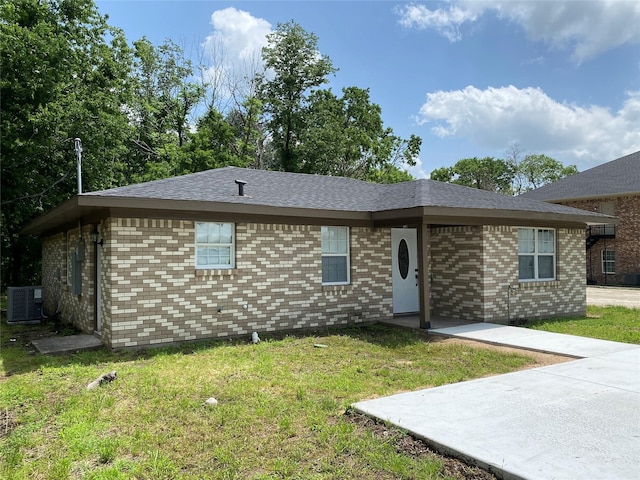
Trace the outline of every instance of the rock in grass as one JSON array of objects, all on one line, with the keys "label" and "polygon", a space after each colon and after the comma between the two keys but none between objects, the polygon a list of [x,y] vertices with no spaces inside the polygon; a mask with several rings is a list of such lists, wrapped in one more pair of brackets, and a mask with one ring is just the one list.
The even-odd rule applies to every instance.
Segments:
[{"label": "rock in grass", "polygon": [[115,370],[100,376],[95,380],[89,383],[86,388],[89,389],[93,389],[107,383],[111,382],[117,378],[117,374]]},{"label": "rock in grass", "polygon": [[218,400],[216,398],[212,397],[210,398],[208,398],[205,402],[206,405],[214,406],[218,404]]},{"label": "rock in grass", "polygon": [[324,344],[314,344],[314,347],[317,348],[328,348],[328,346]]}]

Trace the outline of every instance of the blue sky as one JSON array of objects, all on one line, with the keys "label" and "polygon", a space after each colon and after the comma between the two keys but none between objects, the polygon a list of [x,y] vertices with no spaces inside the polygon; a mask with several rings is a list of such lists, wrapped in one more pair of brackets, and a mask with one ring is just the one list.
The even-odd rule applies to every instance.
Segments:
[{"label": "blue sky", "polygon": [[[109,15],[109,24],[123,29],[130,42],[145,36],[156,45],[168,37],[209,68],[225,63],[227,69],[238,69],[248,57],[256,59],[267,35],[280,23],[293,20],[318,37],[320,52],[329,56],[338,70],[329,85],[337,94],[345,85],[371,89],[371,100],[381,106],[384,123],[404,138],[413,133],[422,137],[423,143],[418,166],[409,170],[417,177],[425,177],[435,168],[453,165],[459,158],[492,156],[505,159],[509,146],[517,142],[523,152],[545,154],[583,170],[640,149],[640,1],[473,1],[419,2],[373,1],[130,1],[109,0],[96,2],[101,13]],[[225,52],[224,61],[211,53],[214,43]]]}]

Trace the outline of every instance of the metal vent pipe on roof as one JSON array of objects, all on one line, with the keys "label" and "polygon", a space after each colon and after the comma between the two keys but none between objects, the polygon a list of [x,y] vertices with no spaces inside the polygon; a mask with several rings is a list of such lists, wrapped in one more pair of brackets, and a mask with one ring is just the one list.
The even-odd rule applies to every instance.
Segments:
[{"label": "metal vent pipe on roof", "polygon": [[75,138],[74,140],[76,156],[77,156],[77,176],[78,194],[82,194],[82,171],[81,167],[82,163],[82,143],[80,138]]},{"label": "metal vent pipe on roof", "polygon": [[242,180],[235,180],[235,182],[238,186],[238,195],[241,196],[245,196],[244,191],[244,186],[245,186],[247,182]]}]

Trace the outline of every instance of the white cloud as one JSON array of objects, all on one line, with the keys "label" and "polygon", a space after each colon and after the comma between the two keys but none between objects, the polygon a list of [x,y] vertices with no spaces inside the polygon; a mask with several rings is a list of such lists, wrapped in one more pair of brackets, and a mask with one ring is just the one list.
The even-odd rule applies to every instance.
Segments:
[{"label": "white cloud", "polygon": [[640,42],[640,2],[628,0],[571,1],[493,1],[466,0],[451,2],[444,9],[431,10],[420,4],[411,4],[397,10],[400,24],[408,28],[435,29],[451,41],[461,40],[459,28],[463,23],[476,21],[486,12],[494,12],[499,18],[519,24],[531,39],[544,42],[555,48],[568,48],[573,50],[573,59],[578,62],[590,59],[603,52],[624,44]]},{"label": "white cloud", "polygon": [[584,106],[556,102],[537,87],[520,89],[513,86],[481,90],[471,85],[461,90],[433,92],[427,95],[427,100],[421,108],[418,120],[420,124],[433,123],[431,130],[436,136],[461,138],[485,148],[504,149],[511,143],[517,142],[527,151],[565,158],[583,168],[598,162],[613,159],[640,149],[640,91],[627,93],[627,97],[621,109],[615,112],[597,105]]},{"label": "white cloud", "polygon": [[214,11],[210,18],[214,31],[207,36],[203,44],[204,53],[209,65],[204,67],[202,73],[203,80],[210,88],[212,98],[219,110],[224,111],[231,100],[233,91],[239,88],[244,89],[252,88],[247,80],[252,78],[263,69],[261,50],[267,43],[267,35],[272,32],[271,24],[267,21],[253,16],[247,12],[231,7],[225,9]]},{"label": "white cloud", "polygon": [[422,29],[433,28],[452,42],[459,40],[462,38],[459,28],[463,23],[475,21],[478,17],[469,10],[452,5],[445,9],[430,10],[425,5],[417,4],[411,4],[398,8],[397,12],[400,17],[400,24],[408,28],[413,28]]},{"label": "white cloud", "polygon": [[247,12],[231,7],[213,12],[211,22],[215,31],[205,39],[204,45],[205,50],[212,55],[222,48],[224,56],[229,62],[238,61],[250,61],[256,56],[260,56],[262,47],[267,44],[266,35],[271,33],[271,24],[263,19],[254,17]]}]

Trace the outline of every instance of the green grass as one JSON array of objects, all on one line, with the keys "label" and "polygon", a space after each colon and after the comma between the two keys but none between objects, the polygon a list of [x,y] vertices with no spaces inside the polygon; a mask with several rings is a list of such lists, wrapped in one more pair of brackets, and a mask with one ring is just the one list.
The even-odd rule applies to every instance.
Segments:
[{"label": "green grass", "polygon": [[640,309],[633,309],[622,307],[604,307],[588,306],[586,317],[562,318],[534,321],[529,324],[529,328],[554,332],[635,344],[640,344]]},{"label": "green grass", "polygon": [[[442,458],[434,455],[416,458],[395,447],[393,432],[387,439],[350,420],[345,412],[354,401],[512,371],[534,363],[528,356],[446,342],[427,343],[418,333],[382,326],[331,331],[318,335],[289,336],[279,339],[265,339],[257,346],[244,341],[220,341],[138,352],[111,352],[104,350],[57,357],[29,353],[25,339],[36,332],[35,327],[3,326],[1,334],[0,403],[0,478],[25,479],[154,479],[158,478],[269,479],[283,478],[328,479],[457,478],[445,476]],[[92,391],[84,387],[100,374],[116,369],[119,379]],[[218,398],[218,406],[203,405],[208,397]],[[314,348],[315,343],[327,344],[328,348]]]}]

